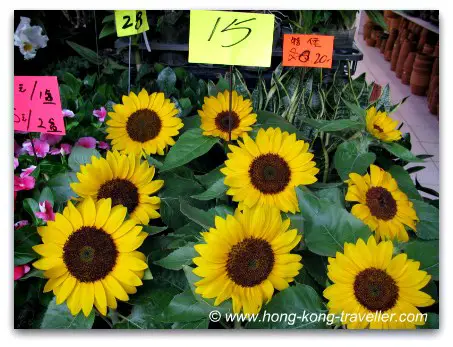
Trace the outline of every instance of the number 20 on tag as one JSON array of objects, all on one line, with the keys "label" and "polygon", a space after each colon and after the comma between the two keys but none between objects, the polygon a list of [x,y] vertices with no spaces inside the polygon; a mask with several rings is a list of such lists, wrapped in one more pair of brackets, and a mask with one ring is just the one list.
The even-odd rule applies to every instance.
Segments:
[{"label": "number 20 on tag", "polygon": [[115,20],[117,35],[119,37],[129,36],[138,34],[143,32],[149,30],[149,27],[146,14],[146,10],[115,10]]}]

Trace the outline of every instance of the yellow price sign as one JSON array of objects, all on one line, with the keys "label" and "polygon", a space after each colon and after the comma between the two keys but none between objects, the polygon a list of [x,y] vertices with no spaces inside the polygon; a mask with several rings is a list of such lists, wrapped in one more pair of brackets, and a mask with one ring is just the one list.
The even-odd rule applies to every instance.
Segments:
[{"label": "yellow price sign", "polygon": [[146,10],[115,10],[115,20],[117,35],[119,37],[129,36],[138,34],[143,32],[149,30],[149,27],[146,14]]},{"label": "yellow price sign", "polygon": [[216,11],[191,10],[190,17],[189,56],[189,62],[194,63],[201,63],[235,65],[269,67],[271,63],[274,27],[274,15],[240,12]]}]

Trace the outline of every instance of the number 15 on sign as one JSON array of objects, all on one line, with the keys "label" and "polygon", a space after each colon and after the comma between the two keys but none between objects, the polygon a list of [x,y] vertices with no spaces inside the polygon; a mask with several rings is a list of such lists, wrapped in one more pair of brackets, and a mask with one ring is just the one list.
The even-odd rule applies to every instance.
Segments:
[{"label": "number 15 on sign", "polygon": [[190,16],[189,57],[189,62],[194,63],[220,64],[231,65],[253,66],[270,67],[271,61],[274,26],[274,15],[223,11],[213,11],[191,10]]}]

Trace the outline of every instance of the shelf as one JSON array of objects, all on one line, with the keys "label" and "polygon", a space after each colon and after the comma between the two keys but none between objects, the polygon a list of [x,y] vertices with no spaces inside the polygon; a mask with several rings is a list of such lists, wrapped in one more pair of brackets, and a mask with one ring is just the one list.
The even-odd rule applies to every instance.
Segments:
[{"label": "shelf", "polygon": [[435,33],[439,34],[439,27],[436,26],[429,22],[425,21],[420,18],[411,16],[407,14],[402,11],[392,10],[395,13],[409,20],[410,21],[415,23],[421,26],[422,27],[427,29]]}]

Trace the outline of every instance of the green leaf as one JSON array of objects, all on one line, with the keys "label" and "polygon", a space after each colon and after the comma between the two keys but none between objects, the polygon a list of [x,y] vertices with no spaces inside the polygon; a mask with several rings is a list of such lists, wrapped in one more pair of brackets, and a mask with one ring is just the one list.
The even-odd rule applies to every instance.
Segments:
[{"label": "green leaf", "polygon": [[29,263],[38,257],[37,253],[33,251],[32,247],[40,243],[41,243],[41,238],[38,234],[36,228],[31,226],[25,226],[14,231],[14,264],[15,266]]},{"label": "green leaf", "polygon": [[190,205],[186,200],[180,199],[180,211],[188,218],[194,222],[201,226],[207,230],[210,228],[215,226],[214,221],[215,217],[214,214],[194,207]]},{"label": "green leaf", "polygon": [[75,76],[68,72],[65,72],[64,76],[63,74],[63,79],[64,83],[68,85],[71,89],[74,94],[74,96],[78,96],[80,92],[80,89],[83,83],[80,79],[76,78]]},{"label": "green leaf", "polygon": [[342,100],[347,107],[348,108],[349,108],[352,113],[356,115],[359,119],[365,120],[366,114],[366,110],[355,104],[349,102],[343,98],[342,99]]},{"label": "green leaf", "polygon": [[327,258],[314,254],[310,252],[304,252],[303,257],[303,262],[304,266],[309,274],[315,279],[318,284],[325,288],[328,282],[327,271]]},{"label": "green leaf", "polygon": [[36,221],[36,219],[35,212],[39,212],[39,205],[37,201],[31,198],[27,198],[23,200],[23,207],[27,213],[31,216],[34,221]]},{"label": "green leaf", "polygon": [[165,67],[158,75],[157,80],[157,84],[160,90],[164,92],[165,96],[168,97],[172,94],[175,88],[177,78],[174,72],[170,67]]},{"label": "green leaf", "polygon": [[209,80],[207,85],[208,93],[209,96],[214,96],[216,97],[219,92],[219,91],[214,83],[210,80]]},{"label": "green leaf", "polygon": [[397,143],[391,143],[379,142],[380,146],[387,150],[388,151],[392,154],[401,159],[408,162],[424,162],[424,160],[419,158],[412,153],[411,151]]},{"label": "green leaf", "polygon": [[221,178],[212,185],[205,191],[202,193],[195,195],[191,196],[194,198],[198,200],[209,200],[218,198],[224,195],[226,192],[228,188],[224,183],[224,178]]},{"label": "green leaf", "polygon": [[99,57],[97,53],[92,50],[82,46],[74,42],[70,41],[66,41],[68,45],[72,48],[81,56],[90,62],[94,64],[101,64],[103,59]]},{"label": "green leaf", "polygon": [[405,193],[408,197],[410,199],[423,200],[420,194],[417,190],[409,174],[405,170],[402,166],[393,165],[395,166],[390,167],[388,171],[397,182],[398,184],[398,188]]},{"label": "green leaf", "polygon": [[99,39],[101,39],[108,36],[112,35],[117,32],[116,31],[115,23],[113,22],[107,22],[103,27],[99,35]]},{"label": "green leaf", "polygon": [[344,193],[343,189],[341,189],[337,187],[331,187],[333,188],[320,189],[315,191],[315,194],[320,198],[326,200],[328,200],[336,206],[339,207],[345,207]]},{"label": "green leaf", "polygon": [[419,329],[439,329],[439,316],[437,313],[429,312],[427,314],[427,319],[424,325],[416,327]]},{"label": "green leaf", "polygon": [[364,152],[360,151],[358,142],[352,141],[347,141],[339,145],[335,153],[334,158],[334,165],[338,173],[342,180],[348,179],[350,173],[356,173],[360,175],[365,174],[368,168],[376,159],[376,155],[371,152]]},{"label": "green leaf", "polygon": [[326,323],[321,319],[314,321],[308,318],[311,313],[318,315],[323,313],[326,314],[326,310],[323,305],[322,300],[312,287],[302,284],[297,284],[278,293],[272,298],[271,302],[264,307],[261,311],[266,313],[267,317],[272,317],[273,313],[278,315],[287,314],[288,319],[282,319],[275,322],[268,318],[261,313],[258,319],[247,324],[247,328],[262,329],[319,329],[326,328]]},{"label": "green leaf", "polygon": [[95,315],[93,309],[88,317],[85,317],[81,311],[77,316],[73,316],[70,312],[66,304],[66,302],[57,306],[55,296],[49,304],[45,313],[42,320],[40,328],[43,329],[91,329],[94,322]]},{"label": "green leaf", "polygon": [[344,242],[354,243],[360,238],[367,240],[371,234],[370,229],[362,222],[344,209],[332,205],[330,201],[318,198],[310,193],[304,192],[299,188],[296,189],[299,205],[304,221],[305,242],[309,250],[319,255],[326,256],[335,256],[337,251],[344,252]]},{"label": "green leaf", "polygon": [[117,329],[163,329],[168,328],[167,325],[160,323],[161,318],[162,306],[153,302],[140,305],[134,305],[129,316],[128,317],[124,317],[122,321],[118,323],[113,326]]},{"label": "green leaf", "polygon": [[167,171],[179,167],[208,152],[218,141],[216,137],[202,136],[202,129],[190,129],[183,133],[175,144],[171,148],[166,157],[161,172]]},{"label": "green leaf", "polygon": [[417,216],[419,220],[416,225],[417,230],[416,234],[420,239],[430,240],[439,239],[439,210],[433,206],[429,204],[419,200],[412,200]]},{"label": "green leaf", "polygon": [[203,175],[195,175],[195,177],[205,188],[209,188],[211,186],[216,182],[221,179],[225,178],[225,175],[219,170],[224,167],[223,163],[222,165]]},{"label": "green leaf", "polygon": [[231,300],[227,300],[218,306],[214,306],[214,299],[209,299],[201,297],[199,294],[195,293],[195,283],[202,279],[193,273],[193,268],[189,266],[182,266],[188,283],[193,295],[197,301],[202,303],[203,305],[207,305],[209,311],[216,310],[223,314],[230,313],[232,310],[232,304]]},{"label": "green leaf", "polygon": [[100,157],[100,153],[95,149],[87,148],[79,146],[74,146],[76,147],[73,147],[70,155],[68,159],[68,164],[71,169],[76,172],[80,171],[80,165],[84,165],[89,163],[92,161],[92,157],[94,156],[98,158]]},{"label": "green leaf", "polygon": [[176,295],[164,311],[163,314],[165,321],[170,322],[189,322],[198,321],[202,319],[206,319],[211,311],[213,310],[213,307],[206,303],[201,301],[197,300],[190,289],[185,290],[182,294]]},{"label": "green leaf", "polygon": [[52,177],[47,183],[48,187],[52,189],[54,199],[56,203],[64,203],[72,198],[77,197],[77,194],[74,193],[70,186],[70,183],[77,182],[77,178],[75,172],[69,172],[65,173],[58,174]]},{"label": "green leaf", "polygon": [[257,122],[261,128],[266,129],[270,127],[274,128],[279,127],[282,131],[286,131],[290,133],[295,133],[299,140],[307,140],[301,131],[300,131],[285,119],[278,115],[274,113],[265,111],[257,111]]},{"label": "green leaf", "polygon": [[48,187],[44,187],[39,197],[39,202],[49,201],[50,202],[53,207],[54,205],[54,196],[51,189]]},{"label": "green leaf", "polygon": [[319,120],[307,118],[303,121],[319,131],[328,132],[342,131],[349,130],[356,130],[362,128],[363,124],[357,121],[348,119],[330,120]]},{"label": "green leaf", "polygon": [[403,248],[409,259],[417,260],[421,262],[420,269],[426,271],[431,275],[434,280],[439,281],[439,241],[437,240],[423,241],[425,240],[414,240],[404,245]]},{"label": "green leaf", "polygon": [[172,325],[171,329],[188,329],[192,330],[197,329],[208,329],[209,324],[209,320],[206,318],[200,320],[191,322],[176,322]]},{"label": "green leaf", "polygon": [[195,251],[193,243],[191,243],[174,251],[167,256],[161,259],[154,262],[156,264],[167,269],[172,270],[181,270],[184,265],[188,265],[192,264],[192,259],[198,256],[198,253]]},{"label": "green leaf", "polygon": [[156,235],[168,229],[168,228],[169,227],[165,226],[144,225],[142,230],[150,235]]}]

